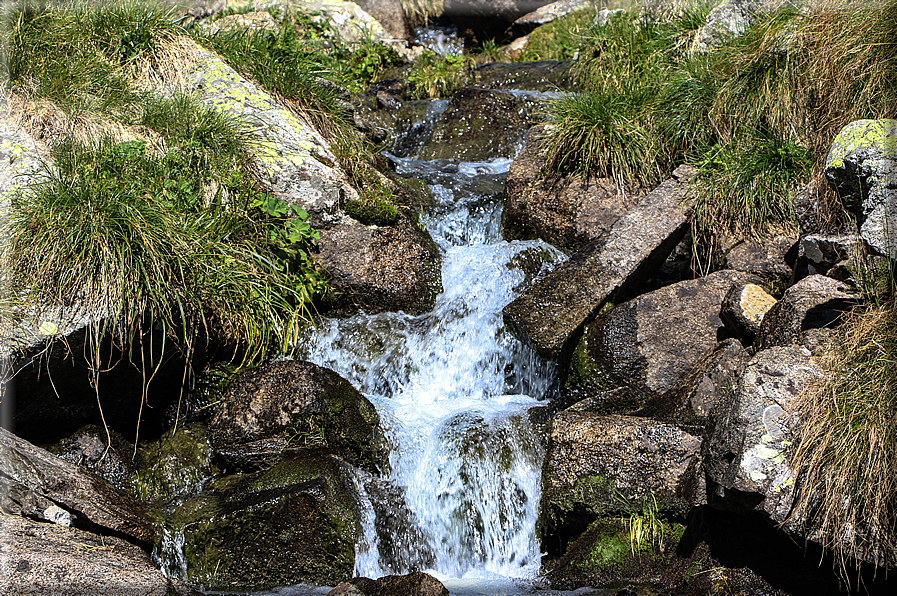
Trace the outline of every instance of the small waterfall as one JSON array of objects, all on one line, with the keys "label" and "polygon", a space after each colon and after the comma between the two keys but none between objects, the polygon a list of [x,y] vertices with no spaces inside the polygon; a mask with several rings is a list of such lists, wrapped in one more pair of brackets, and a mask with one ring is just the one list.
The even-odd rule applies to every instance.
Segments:
[{"label": "small waterfall", "polygon": [[[549,268],[564,258],[560,252],[543,242],[505,242],[500,239],[501,193],[510,159],[479,163],[425,162],[395,158],[399,173],[425,180],[438,201],[421,219],[443,251],[443,291],[432,312],[420,316],[392,313],[326,320],[304,345],[302,356],[345,376],[376,405],[392,445],[391,474],[379,488],[368,481],[362,495],[366,505],[362,516],[366,537],[358,551],[355,573],[376,576],[422,568],[444,579],[525,577],[534,575],[539,565],[539,545],[535,532],[540,496],[544,442],[529,420],[529,410],[538,406],[553,381],[554,370],[504,328],[501,310],[536,272],[523,264],[536,262]],[[388,517],[399,521],[389,528]]]}]

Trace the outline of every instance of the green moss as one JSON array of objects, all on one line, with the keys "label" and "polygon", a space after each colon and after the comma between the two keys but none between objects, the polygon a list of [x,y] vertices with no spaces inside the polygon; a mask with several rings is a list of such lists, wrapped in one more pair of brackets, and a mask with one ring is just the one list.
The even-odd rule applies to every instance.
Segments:
[{"label": "green moss", "polygon": [[398,212],[391,202],[386,198],[382,192],[363,190],[359,198],[347,201],[345,208],[346,213],[355,219],[367,225],[387,226],[395,223],[398,217]]}]

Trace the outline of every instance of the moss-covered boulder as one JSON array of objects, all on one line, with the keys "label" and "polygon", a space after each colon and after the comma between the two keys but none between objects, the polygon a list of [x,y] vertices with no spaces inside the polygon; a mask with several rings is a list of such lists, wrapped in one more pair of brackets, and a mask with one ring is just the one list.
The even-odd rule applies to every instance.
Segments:
[{"label": "moss-covered boulder", "polygon": [[346,380],[335,372],[308,362],[282,361],[259,366],[240,374],[229,388],[209,425],[210,442],[215,453],[225,465],[246,469],[264,468],[277,461],[282,453],[324,450],[375,473],[386,466],[386,446],[377,412],[373,405]]},{"label": "moss-covered boulder", "polygon": [[425,160],[446,159],[458,159],[462,161],[483,161],[500,157],[513,157],[522,143],[527,130],[536,120],[534,113],[539,101],[530,96],[501,91],[473,88],[462,88],[453,95],[428,140],[419,151],[418,157]]},{"label": "moss-covered boulder", "polygon": [[209,445],[205,425],[197,423],[183,425],[168,431],[156,440],[142,442],[138,448],[140,467],[130,478],[130,486],[133,493],[142,501],[161,505],[192,494],[200,490],[207,479],[218,473],[218,469],[212,461],[212,451]]},{"label": "moss-covered boulder", "polygon": [[577,538],[587,525],[598,518],[624,514],[631,509],[649,501],[660,512],[684,515],[692,505],[703,500],[703,486],[699,472],[701,437],[678,427],[644,418],[617,416],[603,416],[588,412],[566,410],[558,415],[552,423],[547,454],[543,471],[543,494],[540,516],[543,549],[550,553],[563,553],[569,543]]},{"label": "moss-covered boulder", "polygon": [[892,259],[897,259],[897,120],[891,119],[861,120],[851,123],[839,132],[826,159],[825,174],[847,209],[855,218],[863,238],[873,250]]},{"label": "moss-covered boulder", "polygon": [[299,457],[286,457],[262,474],[229,476],[210,483],[202,494],[189,500],[176,510],[172,518],[173,533],[182,536],[187,581],[211,590],[258,590],[301,583],[334,585],[353,576],[355,543],[359,536],[358,498],[354,487],[352,467],[335,457],[322,453],[307,453]]},{"label": "moss-covered boulder", "polygon": [[675,548],[684,531],[684,525],[668,522],[649,507],[642,509],[634,509],[625,516],[598,519],[591,524],[558,560],[545,563],[546,575],[554,589],[572,590],[585,586],[604,586],[622,583],[657,583],[674,554]]}]

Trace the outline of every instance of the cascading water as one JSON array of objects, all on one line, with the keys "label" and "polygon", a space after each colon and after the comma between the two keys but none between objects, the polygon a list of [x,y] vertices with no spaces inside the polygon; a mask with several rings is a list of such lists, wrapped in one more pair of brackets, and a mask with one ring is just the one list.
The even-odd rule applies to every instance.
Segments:
[{"label": "cascading water", "polygon": [[357,552],[356,573],[370,577],[420,568],[434,573],[455,591],[466,582],[490,582],[533,576],[539,566],[539,546],[535,531],[539,502],[544,444],[530,423],[528,412],[549,389],[554,370],[513,337],[503,326],[501,310],[539,269],[562,260],[561,253],[543,242],[507,242],[500,240],[501,192],[510,159],[481,163],[424,162],[396,159],[399,173],[428,182],[437,204],[420,218],[443,251],[443,290],[432,312],[420,316],[392,313],[326,320],[305,344],[303,357],[335,370],[348,379],[376,405],[393,446],[389,481],[362,480],[364,497],[387,494],[392,517],[401,521],[390,528],[369,509],[363,515],[366,536]]}]

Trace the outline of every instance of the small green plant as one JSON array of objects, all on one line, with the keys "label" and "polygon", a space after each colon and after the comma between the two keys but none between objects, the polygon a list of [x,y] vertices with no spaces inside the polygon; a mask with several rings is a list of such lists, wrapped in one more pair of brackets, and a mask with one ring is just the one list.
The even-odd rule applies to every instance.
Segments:
[{"label": "small green plant", "polygon": [[467,56],[451,54],[443,55],[428,51],[423,54],[416,59],[412,70],[408,77],[410,93],[415,99],[440,98],[447,97],[463,86],[468,76],[468,72],[473,63],[473,59]]},{"label": "small green plant", "polygon": [[670,532],[668,525],[659,515],[658,507],[653,493],[649,501],[646,497],[636,509],[627,503],[629,510],[629,517],[625,520],[628,530],[632,555],[650,548],[655,548],[659,550],[663,548],[663,544]]}]

